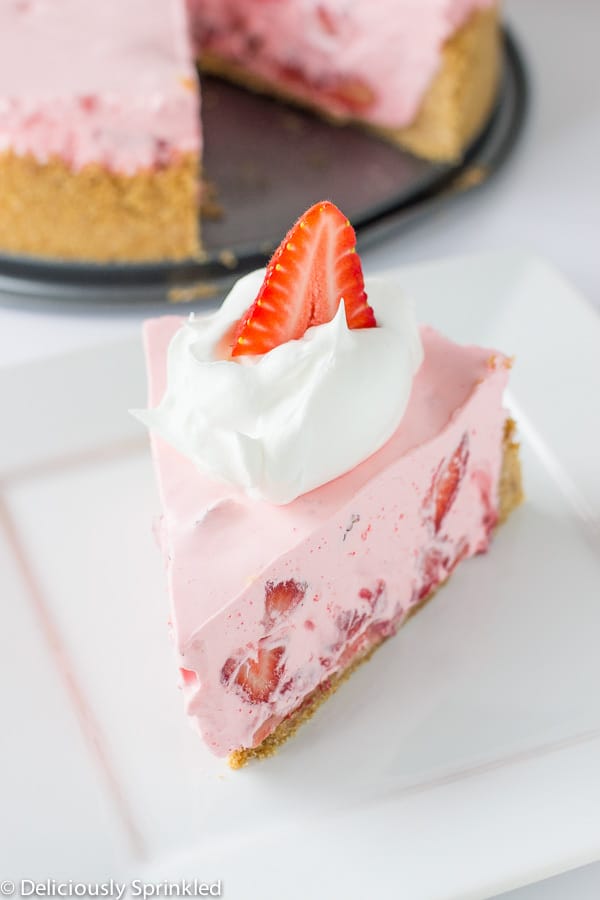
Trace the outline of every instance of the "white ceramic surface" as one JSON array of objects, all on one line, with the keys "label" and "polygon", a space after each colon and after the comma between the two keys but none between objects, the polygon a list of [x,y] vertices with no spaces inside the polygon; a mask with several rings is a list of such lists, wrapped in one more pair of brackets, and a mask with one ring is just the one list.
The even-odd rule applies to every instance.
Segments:
[{"label": "white ceramic surface", "polygon": [[130,340],[0,372],[0,406],[10,427],[0,445],[1,593],[6,596],[0,710],[11,737],[0,745],[7,841],[0,842],[0,874],[29,878],[30,862],[47,877],[68,871],[68,877],[222,878],[225,897],[243,900],[313,896],[439,898],[484,897],[600,857],[600,655],[600,486],[597,468],[600,428],[597,399],[600,394],[600,319],[565,281],[543,262],[519,255],[474,258],[405,269],[401,279],[417,300],[419,316],[460,340],[495,345],[517,356],[509,400],[521,424],[527,502],[498,534],[490,554],[464,565],[434,601],[373,658],[274,759],[235,774],[209,755],[184,719],[167,634],[164,577],[149,525],[158,508],[145,436],[124,411],[145,401],[140,342]]}]

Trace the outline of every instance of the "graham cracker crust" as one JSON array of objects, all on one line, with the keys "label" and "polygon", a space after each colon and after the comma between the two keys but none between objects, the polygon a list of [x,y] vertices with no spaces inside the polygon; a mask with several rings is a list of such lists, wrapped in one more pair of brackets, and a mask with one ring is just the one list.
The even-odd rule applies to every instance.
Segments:
[{"label": "graham cracker crust", "polygon": [[[322,682],[313,692],[306,697],[302,704],[277,726],[277,728],[256,747],[237,749],[228,755],[228,764],[233,769],[240,769],[253,759],[260,759],[271,756],[295,733],[302,724],[310,719],[316,711],[353,673],[358,667],[371,658],[374,653],[389,638],[385,638],[372,647],[363,655],[358,657],[345,669]],[[508,417],[505,426],[503,441],[503,457],[498,487],[499,501],[499,517],[498,524],[502,524],[513,510],[517,508],[523,500],[521,469],[519,455],[519,445],[514,439],[516,428],[515,422]],[[432,599],[443,585],[442,583],[410,610],[402,626]]]},{"label": "graham cracker crust", "polygon": [[264,78],[247,72],[243,67],[209,52],[204,53],[199,62],[202,70],[242,85],[259,93],[264,93],[312,110],[335,124],[354,123],[418,155],[434,161],[455,161],[461,158],[464,150],[481,129],[491,112],[499,81],[501,54],[500,29],[497,8],[476,12],[443,46],[441,66],[426,93],[416,119],[408,126],[395,129],[378,127],[352,116],[333,116],[299,95]]},{"label": "graham cracker crust", "polygon": [[[59,157],[42,163],[31,155],[20,156],[10,151],[0,153],[0,246],[4,252],[57,259],[101,262],[177,260],[200,254],[198,227],[199,160],[196,154],[187,154],[167,166],[130,175],[113,172],[95,163],[75,172]],[[358,119],[352,120],[393,143],[434,161],[455,161],[486,120],[494,101],[500,70],[500,35],[496,9],[478,12],[448,40],[443,49],[441,66],[426,94],[417,117],[410,126],[397,129],[376,128]],[[259,92],[272,94],[301,105],[312,106],[292,92],[246,72],[243,68],[207,52],[201,59],[201,67]],[[335,117],[337,123],[351,120]]]},{"label": "graham cracker crust", "polygon": [[460,159],[465,149],[482,129],[491,112],[496,97],[501,67],[501,35],[497,8],[492,8],[474,14],[467,23],[445,44],[442,53],[442,66],[428,89],[416,120],[408,127],[390,131],[386,136],[416,154],[439,162],[452,162]]},{"label": "graham cracker crust", "polygon": [[0,155],[0,246],[4,252],[72,260],[102,262],[175,260],[194,256],[199,253],[198,213],[199,160],[197,154],[186,154],[166,166],[129,175],[113,172],[95,163],[75,172],[62,160],[54,158],[47,163],[41,163],[31,155],[21,157],[8,150]]}]

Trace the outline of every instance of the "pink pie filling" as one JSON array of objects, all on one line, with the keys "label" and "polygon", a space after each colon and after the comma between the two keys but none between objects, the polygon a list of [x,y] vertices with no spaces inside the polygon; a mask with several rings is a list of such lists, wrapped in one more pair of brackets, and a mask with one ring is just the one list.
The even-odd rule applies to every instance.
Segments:
[{"label": "pink pie filling", "polygon": [[207,51],[337,116],[358,118],[385,127],[397,128],[411,123],[416,116],[425,93],[439,67],[443,44],[476,11],[493,5],[492,0],[381,0],[375,3],[340,0],[304,0],[300,2],[267,0],[188,0],[194,37],[200,57]]},{"label": "pink pie filling", "polygon": [[[398,430],[382,448],[350,472],[282,507],[251,500],[234,488],[202,475],[192,463],[155,435],[153,446],[164,512],[163,535],[171,601],[171,617],[187,712],[195,719],[209,748],[218,755],[258,744],[317,687],[376,642],[396,631],[411,609],[445,578],[461,559],[486,550],[497,515],[503,429],[507,415],[501,400],[508,375],[507,359],[499,353],[476,347],[460,347],[426,326],[422,330],[425,359],[414,382],[408,409]],[[165,388],[166,348],[183,319],[167,316],[145,323],[151,406],[159,403]]]},{"label": "pink pie filling", "polygon": [[130,173],[167,164],[178,155],[201,150],[198,89],[193,53],[210,52],[339,116],[356,117],[382,126],[399,127],[413,121],[427,88],[439,68],[443,43],[477,10],[492,6],[492,0],[379,0],[376,4],[343,0],[136,0],[104,0],[100,4],[74,0],[6,0],[0,4],[0,34],[7,36],[0,55],[0,153],[9,149],[20,155],[31,154],[42,163],[58,157],[75,169],[95,163],[113,170]]},{"label": "pink pie filling", "polygon": [[187,25],[186,10],[182,0],[103,0],[97,4],[79,0],[4,0],[0,5],[0,34],[3,38],[0,60],[0,153],[9,149],[20,155],[32,154],[42,164],[58,157],[76,170],[94,162],[111,170],[128,173],[164,166],[180,155],[201,150],[198,87]]}]

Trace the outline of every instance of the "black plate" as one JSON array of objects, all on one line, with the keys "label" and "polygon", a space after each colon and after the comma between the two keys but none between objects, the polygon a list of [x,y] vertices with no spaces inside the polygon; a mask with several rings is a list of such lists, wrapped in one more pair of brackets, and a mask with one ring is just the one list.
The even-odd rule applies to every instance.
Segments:
[{"label": "black plate", "polygon": [[31,257],[0,256],[0,293],[36,298],[109,302],[148,301],[176,302],[219,298],[239,275],[263,265],[290,225],[312,203],[327,197],[340,205],[357,229],[359,249],[462,191],[478,186],[501,167],[514,146],[526,115],[527,83],[522,58],[511,34],[505,30],[503,74],[496,106],[485,128],[458,165],[435,164],[415,157],[352,127],[335,127],[309,114],[215,79],[203,78],[204,164],[224,213],[222,220],[203,219],[202,230],[206,258],[175,263],[123,264],[97,264],[49,261]]}]

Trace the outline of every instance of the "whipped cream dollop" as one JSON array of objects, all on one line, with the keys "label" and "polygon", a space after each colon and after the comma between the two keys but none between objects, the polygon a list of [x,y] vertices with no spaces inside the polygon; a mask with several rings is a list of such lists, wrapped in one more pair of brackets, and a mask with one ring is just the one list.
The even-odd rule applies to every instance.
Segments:
[{"label": "whipped cream dollop", "polygon": [[260,356],[237,357],[236,361],[217,359],[217,344],[232,323],[239,319],[256,297],[265,275],[260,269],[238,280],[217,313],[199,318],[192,317],[174,334],[168,349],[166,394],[158,407],[134,414],[198,466],[205,473],[233,484],[253,498],[283,505],[348,471],[379,449],[396,430],[406,409],[413,377],[422,362],[422,346],[412,303],[403,296],[397,284],[382,278],[367,278],[366,289],[379,327],[353,330],[347,326],[343,302],[332,322],[309,328],[301,339],[289,341]]}]

